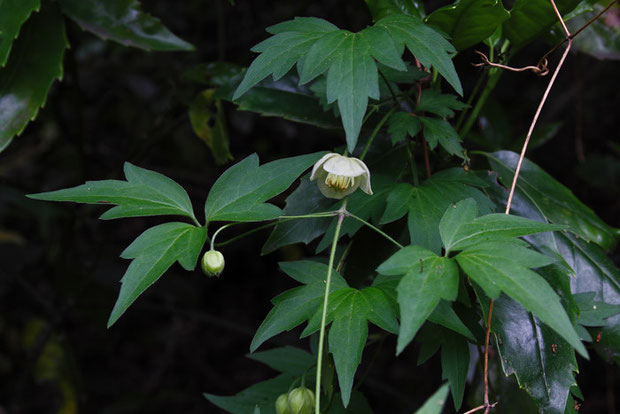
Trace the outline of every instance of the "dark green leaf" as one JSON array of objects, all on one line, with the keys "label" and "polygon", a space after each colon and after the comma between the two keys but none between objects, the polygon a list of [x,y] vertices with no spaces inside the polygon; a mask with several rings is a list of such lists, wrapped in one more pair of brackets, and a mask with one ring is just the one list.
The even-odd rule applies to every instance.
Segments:
[{"label": "dark green leaf", "polygon": [[82,185],[72,188],[49,192],[30,195],[28,197],[41,200],[58,201],[68,201],[93,204],[117,205],[103,214],[100,218],[105,219],[160,215],[180,215],[195,219],[191,202],[187,193],[179,184],[165,176],[156,172],[140,168],[127,162],[124,166],[124,170],[127,181],[111,180],[89,181]]},{"label": "dark green leaf", "polygon": [[82,28],[104,39],[109,39],[124,45],[148,50],[165,51],[190,51],[195,49],[192,45],[174,35],[157,19],[142,11],[138,0],[108,0],[104,1],[92,0],[60,0],[63,12],[73,20]]},{"label": "dark green leaf", "polygon": [[443,326],[462,335],[475,343],[476,341],[475,337],[469,329],[461,320],[453,309],[448,301],[441,300],[428,318],[429,321]]},{"label": "dark green leaf", "polygon": [[576,384],[573,372],[578,370],[573,348],[556,333],[516,302],[504,296],[500,296],[495,302],[493,314],[492,329],[495,334],[503,370],[506,375],[514,374],[520,386],[524,388],[536,402],[541,412],[563,414],[569,394],[570,387]]},{"label": "dark green leaf", "polygon": [[[617,242],[620,232],[602,221],[592,210],[580,202],[569,189],[565,187],[535,164],[525,159],[517,183],[516,195],[537,207],[550,223],[569,225],[570,231],[587,240],[592,241],[607,249],[612,248]],[[498,173],[501,181],[506,186],[510,186],[514,173],[514,168],[519,158],[518,154],[506,151],[501,151],[490,154],[485,153],[494,171]]]},{"label": "dark green leaf", "polygon": [[[68,45],[63,18],[52,4],[31,17],[27,23],[22,26],[20,35],[13,45],[13,50],[5,66],[0,71],[0,152],[8,146],[14,136],[22,133],[29,121],[35,118],[40,107],[44,105],[51,84],[57,79],[61,79],[63,72],[62,62],[65,49]],[[4,2],[2,6],[4,15]]]},{"label": "dark green leaf", "polygon": [[[510,18],[503,25],[503,34],[510,41],[513,48],[519,49],[526,45],[543,34],[559,21],[549,1],[545,0],[516,0],[510,12]],[[563,15],[574,9],[580,2],[580,0],[555,0],[559,12]]]},{"label": "dark green leaf", "polygon": [[218,179],[209,192],[205,205],[205,216],[207,222],[216,221],[257,221],[274,219],[281,215],[282,211],[276,205],[265,203],[265,201],[283,192],[309,167],[317,161],[325,153],[316,153],[278,160],[259,166],[258,156],[253,154],[226,170]]},{"label": "dark green leaf", "polygon": [[403,140],[408,136],[413,137],[420,131],[421,127],[419,119],[412,114],[407,112],[397,112],[390,116],[388,123],[388,132],[392,138],[392,143],[395,144]]},{"label": "dark green leaf", "polygon": [[186,270],[190,271],[194,269],[199,255],[206,239],[206,228],[183,223],[173,222],[159,225],[145,231],[128,247],[122,252],[121,257],[127,259],[133,259],[121,281],[121,289],[116,303],[108,321],[108,327],[112,326],[135,300],[149,287],[158,280],[161,275],[176,261]]},{"label": "dark green leaf", "polygon": [[398,43],[400,48],[406,46],[420,62],[423,66],[433,66],[448,82],[462,96],[462,87],[451,60],[450,55],[455,52],[453,46],[436,31],[422,22],[418,17],[401,14],[392,14],[378,21],[375,26],[381,27],[388,31],[395,41]]},{"label": "dark green leaf", "polygon": [[6,64],[11,48],[13,41],[17,38],[21,27],[34,11],[38,11],[40,7],[40,0],[4,0],[0,6],[2,9],[0,16],[0,68]]},{"label": "dark green leaf", "polygon": [[442,119],[438,119],[425,117],[419,117],[424,127],[424,136],[431,150],[435,148],[438,142],[449,154],[465,159],[464,150],[461,144],[461,138],[448,122]]},{"label": "dark green leaf", "polygon": [[497,0],[457,0],[455,3],[438,9],[429,15],[426,20],[429,24],[437,26],[451,37],[453,45],[459,50],[463,50],[480,42],[491,36],[502,23],[510,17],[510,13],[504,9],[501,1]]},{"label": "dark green leaf", "polygon": [[414,414],[439,414],[442,412],[446,399],[449,389],[447,382],[439,388],[424,404],[422,407],[417,410]]},{"label": "dark green leaf", "polygon": [[387,223],[397,220],[409,212],[408,225],[412,244],[421,245],[439,254],[442,246],[438,226],[443,214],[450,205],[463,199],[474,198],[483,213],[490,213],[494,205],[484,193],[472,186],[485,186],[486,184],[476,177],[474,172],[467,172],[460,167],[436,173],[421,186],[416,187],[402,183],[394,187],[387,198],[387,204],[380,223]]},{"label": "dark green leaf", "polygon": [[282,374],[277,377],[255,384],[233,396],[221,396],[205,393],[203,395],[206,399],[216,406],[233,414],[253,414],[257,405],[264,413],[269,414],[275,413],[275,402],[278,396],[284,393],[287,393],[291,384],[296,378],[288,374]]},{"label": "dark green leaf", "polygon": [[368,330],[366,318],[372,306],[360,291],[353,290],[340,303],[334,313],[333,322],[329,331],[329,349],[333,355],[339,382],[343,404],[346,408],[350,399],[355,371],[361,360],[362,352],[367,338]]},{"label": "dark green leaf", "polygon": [[[304,285],[291,289],[276,297],[272,301],[274,306],[258,329],[252,341],[250,348],[251,352],[255,350],[264,342],[270,338],[284,331],[292,329],[312,317],[322,304],[325,291],[325,285],[324,281],[327,273],[327,265],[318,262],[304,261],[286,262],[280,263],[281,269],[292,278]],[[332,274],[331,292],[348,287],[345,281],[335,270]]]},{"label": "dark green leaf", "polygon": [[[308,218],[306,219],[297,219],[286,221],[282,220],[273,230],[262,249],[261,254],[267,254],[272,252],[283,246],[302,242],[307,244],[325,232],[331,222],[326,218]],[[311,182],[306,175],[301,181],[297,189],[286,198],[286,205],[283,211],[283,216],[301,215],[328,211],[333,204],[333,200],[324,197],[320,192],[316,182]]]},{"label": "dark green leaf", "polygon": [[529,269],[529,267],[538,267],[549,263],[549,258],[527,249],[520,243],[501,241],[494,241],[489,243],[482,243],[466,249],[457,255],[456,259],[459,265],[470,278],[480,285],[487,295],[494,299],[503,291],[518,302],[561,336],[582,355],[588,355],[565,311],[560,303],[558,296],[543,278]]},{"label": "dark green leaf", "polygon": [[467,374],[469,366],[469,349],[468,342],[461,336],[447,332],[443,332],[442,337],[441,353],[442,375],[443,380],[448,378],[456,412],[460,409],[463,399]]},{"label": "dark green leaf", "polygon": [[415,0],[366,0],[366,3],[375,22],[390,14],[402,14],[413,15],[422,18],[424,17],[425,13],[422,3]]},{"label": "dark green leaf", "polygon": [[308,352],[299,348],[288,346],[272,349],[265,351],[245,355],[249,358],[263,363],[277,371],[296,376],[302,376],[316,362],[316,358]]},{"label": "dark green leaf", "polygon": [[424,89],[421,94],[420,101],[416,108],[416,112],[430,112],[443,118],[454,116],[454,110],[460,111],[468,107],[468,105],[458,101],[456,96],[449,94],[441,94],[440,92],[433,89]]},{"label": "dark green leaf", "polygon": [[[582,52],[600,59],[620,60],[620,31],[616,22],[615,27],[613,18],[608,20],[603,17],[595,21],[584,31],[577,36],[573,42],[573,47]],[[593,12],[572,19],[568,25],[569,30],[573,32],[577,30],[585,24],[589,19],[602,10],[603,4],[593,4]]]},{"label": "dark green leaf", "polygon": [[578,323],[587,326],[595,327],[598,326],[606,326],[605,319],[620,313],[620,304],[615,305],[593,300],[595,299],[596,292],[586,292],[573,295],[579,307],[579,316]]}]

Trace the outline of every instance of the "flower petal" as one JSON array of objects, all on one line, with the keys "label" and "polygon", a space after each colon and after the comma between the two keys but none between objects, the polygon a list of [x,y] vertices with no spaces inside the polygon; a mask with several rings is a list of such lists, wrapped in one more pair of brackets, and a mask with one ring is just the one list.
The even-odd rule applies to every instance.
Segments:
[{"label": "flower petal", "polygon": [[317,178],[317,172],[319,171],[323,171],[322,165],[326,163],[325,162],[331,158],[335,156],[340,156],[339,154],[333,153],[329,153],[325,155],[315,163],[312,171],[310,179],[311,181]]},{"label": "flower petal", "polygon": [[333,174],[351,177],[357,177],[369,171],[363,162],[356,158],[351,158],[336,154],[338,157],[333,157],[327,160],[323,166],[323,169]]}]

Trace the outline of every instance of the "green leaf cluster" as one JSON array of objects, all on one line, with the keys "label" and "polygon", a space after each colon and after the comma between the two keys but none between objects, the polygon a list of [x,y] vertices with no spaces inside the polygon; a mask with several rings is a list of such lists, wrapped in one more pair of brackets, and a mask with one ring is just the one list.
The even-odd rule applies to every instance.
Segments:
[{"label": "green leaf cluster", "polygon": [[369,98],[379,99],[379,86],[377,62],[397,71],[405,71],[407,68],[401,57],[406,46],[423,65],[433,67],[462,95],[462,88],[450,58],[453,48],[440,34],[424,24],[421,19],[412,15],[390,14],[357,33],[341,30],[325,20],[314,18],[298,18],[267,28],[273,36],[255,46],[252,50],[261,54],[251,64],[233,96],[236,100],[269,75],[276,81],[284,76],[296,65],[300,76],[299,83],[304,84],[313,80],[319,76],[325,74],[327,103],[337,102],[346,136],[349,152],[355,149]]}]

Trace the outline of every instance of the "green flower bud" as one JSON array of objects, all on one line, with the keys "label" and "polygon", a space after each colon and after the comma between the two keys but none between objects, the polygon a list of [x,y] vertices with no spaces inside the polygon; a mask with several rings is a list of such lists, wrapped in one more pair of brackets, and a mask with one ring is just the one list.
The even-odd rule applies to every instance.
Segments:
[{"label": "green flower bud", "polygon": [[277,399],[275,404],[276,410],[276,414],[290,414],[290,411],[288,405],[288,395],[289,394],[285,393],[280,395]]},{"label": "green flower bud", "polygon": [[203,271],[206,275],[210,277],[215,276],[219,276],[222,272],[224,268],[225,264],[224,256],[219,251],[213,250],[208,250],[204,255],[202,259],[201,266]]},{"label": "green flower bud", "polygon": [[315,404],[315,396],[313,392],[309,389],[305,387],[300,387],[294,389],[289,392],[288,397],[288,407],[290,411],[290,414],[311,414],[314,412]]}]

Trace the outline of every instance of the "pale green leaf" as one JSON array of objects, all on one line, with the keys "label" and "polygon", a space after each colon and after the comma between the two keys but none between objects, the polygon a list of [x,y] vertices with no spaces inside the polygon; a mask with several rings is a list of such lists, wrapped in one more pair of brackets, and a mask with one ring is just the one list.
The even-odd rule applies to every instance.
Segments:
[{"label": "pale green leaf", "polygon": [[145,231],[129,246],[122,252],[121,257],[127,259],[133,259],[122,279],[120,293],[109,319],[108,327],[112,326],[138,297],[149,287],[158,280],[163,273],[174,263],[178,261],[184,269],[189,271],[194,269],[199,255],[206,239],[206,228],[183,223],[173,222],[159,225]]}]

